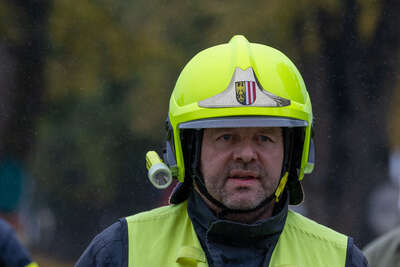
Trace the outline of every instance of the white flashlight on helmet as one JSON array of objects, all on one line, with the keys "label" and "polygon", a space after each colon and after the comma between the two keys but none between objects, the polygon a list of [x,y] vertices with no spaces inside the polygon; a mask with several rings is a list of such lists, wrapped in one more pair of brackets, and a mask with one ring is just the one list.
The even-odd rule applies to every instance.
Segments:
[{"label": "white flashlight on helmet", "polygon": [[156,188],[160,189],[164,189],[168,187],[171,183],[172,181],[172,175],[171,171],[168,166],[164,163],[162,161],[158,154],[154,151],[150,151],[146,153],[146,167],[148,171],[148,177],[150,181]]}]

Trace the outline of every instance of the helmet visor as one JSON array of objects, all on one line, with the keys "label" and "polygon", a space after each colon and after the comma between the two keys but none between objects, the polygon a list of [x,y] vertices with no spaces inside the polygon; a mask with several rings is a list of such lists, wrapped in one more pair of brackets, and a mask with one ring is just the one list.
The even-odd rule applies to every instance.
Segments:
[{"label": "helmet visor", "polygon": [[253,127],[307,127],[308,125],[307,121],[300,120],[291,118],[278,117],[258,116],[242,116],[238,117],[220,117],[204,119],[197,120],[180,123],[179,128],[182,129],[192,129],[215,128],[230,128]]}]

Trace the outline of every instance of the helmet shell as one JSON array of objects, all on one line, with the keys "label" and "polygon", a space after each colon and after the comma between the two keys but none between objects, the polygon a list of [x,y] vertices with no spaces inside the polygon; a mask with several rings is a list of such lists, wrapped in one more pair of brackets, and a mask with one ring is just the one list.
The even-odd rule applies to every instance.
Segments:
[{"label": "helmet shell", "polygon": [[[313,117],[310,99],[303,80],[295,65],[283,53],[269,46],[248,42],[244,36],[238,35],[232,38],[229,43],[215,46],[201,51],[190,60],[182,71],[176,83],[170,99],[169,110],[169,119],[173,134],[173,148],[176,162],[176,166],[169,166],[177,169],[176,174],[179,181],[183,182],[185,171],[181,140],[181,130],[186,128],[187,123],[201,121],[199,128],[214,128],[219,126],[208,122],[238,117],[242,119],[248,118],[253,120],[259,118],[259,123],[249,125],[261,127],[265,126],[288,127],[287,121],[304,122],[299,124],[288,124],[294,127],[305,127],[305,132],[300,167],[298,171],[298,180],[302,179],[304,174],[312,171],[313,165],[308,163],[308,157],[310,142],[311,128]],[[225,103],[224,99],[231,96],[233,100],[237,94],[234,90],[243,79],[237,77],[254,77],[257,94],[255,101],[245,104],[237,102]],[[257,103],[258,99],[266,96],[273,100]],[[242,123],[237,123],[228,126],[235,127],[247,127]],[[271,123],[264,123],[270,119]]]}]

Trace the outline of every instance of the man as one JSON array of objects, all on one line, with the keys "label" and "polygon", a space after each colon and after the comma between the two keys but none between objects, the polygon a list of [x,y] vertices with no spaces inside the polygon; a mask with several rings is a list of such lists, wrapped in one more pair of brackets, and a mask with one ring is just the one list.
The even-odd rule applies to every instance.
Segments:
[{"label": "man", "polygon": [[39,267],[36,263],[32,261],[29,254],[19,241],[16,236],[15,232],[7,222],[0,218],[0,267]]},{"label": "man", "polygon": [[[298,204],[304,199],[300,180],[313,169],[312,114],[311,103],[302,78],[293,63],[279,51],[261,44],[250,43],[242,36],[234,36],[228,44],[219,45],[200,52],[185,66],[178,79],[171,97],[167,125],[167,138],[164,159],[172,173],[180,182],[170,197],[171,205],[122,219],[95,238],[75,266],[293,266],[367,266],[364,256],[354,244],[352,239],[316,223],[288,209],[288,204]],[[167,176],[164,181],[158,177],[160,185],[169,183]]]},{"label": "man", "polygon": [[[371,267],[400,267],[400,226],[398,223],[397,225],[385,233],[377,237],[369,243],[362,249]],[[389,171],[391,182],[387,186],[391,189],[397,191],[398,197],[396,200],[398,200],[397,205],[394,203],[384,203],[385,206],[384,213],[374,214],[374,219],[385,221],[387,218],[386,214],[390,216],[397,215],[399,214],[399,210],[395,210],[400,208],[400,191],[398,190],[400,187],[400,151],[397,147],[390,155],[389,162]],[[378,205],[376,199],[373,199],[372,202],[379,207],[383,207],[383,205]],[[393,192],[384,190],[386,191],[382,194],[388,195]],[[388,204],[390,208],[387,209]]]}]

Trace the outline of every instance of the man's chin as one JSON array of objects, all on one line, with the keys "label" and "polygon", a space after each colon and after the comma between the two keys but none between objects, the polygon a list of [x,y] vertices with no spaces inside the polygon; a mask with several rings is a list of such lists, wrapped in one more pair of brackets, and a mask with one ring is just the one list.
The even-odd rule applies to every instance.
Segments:
[{"label": "man's chin", "polygon": [[244,199],[230,199],[223,202],[223,204],[227,207],[231,209],[240,210],[250,210],[255,208],[259,205],[261,204],[262,200]]}]

